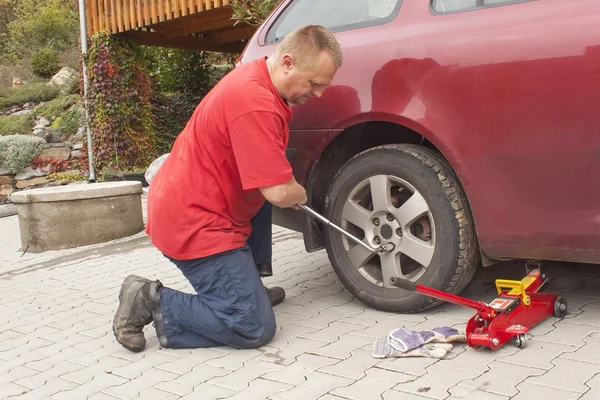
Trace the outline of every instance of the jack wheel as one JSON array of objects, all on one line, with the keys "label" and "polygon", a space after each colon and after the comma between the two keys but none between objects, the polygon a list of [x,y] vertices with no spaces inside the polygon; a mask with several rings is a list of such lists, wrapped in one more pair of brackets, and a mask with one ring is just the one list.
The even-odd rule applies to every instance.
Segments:
[{"label": "jack wheel", "polygon": [[554,315],[559,318],[562,318],[566,316],[567,312],[567,301],[565,298],[561,297],[557,297],[557,298],[554,303]]},{"label": "jack wheel", "polygon": [[527,338],[526,334],[519,334],[514,337],[515,343],[515,344],[518,348],[523,349],[527,346]]}]

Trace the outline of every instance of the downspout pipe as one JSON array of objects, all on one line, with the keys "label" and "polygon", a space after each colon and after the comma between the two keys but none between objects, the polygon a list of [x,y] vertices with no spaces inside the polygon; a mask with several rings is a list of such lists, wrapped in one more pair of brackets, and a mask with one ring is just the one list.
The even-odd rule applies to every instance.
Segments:
[{"label": "downspout pipe", "polygon": [[82,51],[83,61],[82,59],[83,67],[82,69],[83,73],[84,99],[84,105],[86,120],[87,142],[89,166],[89,182],[96,182],[96,174],[93,162],[92,139],[89,121],[89,116],[87,100],[88,90],[88,84],[87,69],[85,63],[85,56],[88,51],[86,16],[86,9],[85,0],[78,0],[79,6],[80,27]]}]

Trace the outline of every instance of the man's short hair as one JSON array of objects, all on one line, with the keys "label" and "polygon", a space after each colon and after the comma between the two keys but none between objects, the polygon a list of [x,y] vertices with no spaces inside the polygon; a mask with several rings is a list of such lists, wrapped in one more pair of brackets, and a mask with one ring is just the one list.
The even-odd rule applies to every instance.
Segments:
[{"label": "man's short hair", "polygon": [[316,58],[317,55],[324,51],[327,52],[336,68],[340,68],[342,64],[343,58],[341,48],[333,33],[328,29],[319,25],[306,25],[296,29],[288,34],[278,46],[275,53],[276,58],[279,59],[285,54],[289,54],[293,56],[299,66],[310,66]]}]

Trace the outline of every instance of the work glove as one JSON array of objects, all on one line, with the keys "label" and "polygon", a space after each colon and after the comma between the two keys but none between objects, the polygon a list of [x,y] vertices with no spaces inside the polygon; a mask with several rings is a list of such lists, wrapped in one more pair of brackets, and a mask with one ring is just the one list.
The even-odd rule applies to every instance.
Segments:
[{"label": "work glove", "polygon": [[461,333],[457,329],[449,327],[439,327],[431,330],[427,330],[419,332],[419,334],[424,342],[425,343],[443,343],[462,342],[466,342],[466,338],[465,334]]},{"label": "work glove", "polygon": [[406,352],[403,352],[396,349],[388,343],[388,338],[382,338],[375,341],[372,353],[373,357],[378,358],[390,358],[413,357],[427,357],[440,359],[445,357],[448,352],[452,349],[453,345],[450,343],[434,343],[424,344],[419,347],[413,349]]}]

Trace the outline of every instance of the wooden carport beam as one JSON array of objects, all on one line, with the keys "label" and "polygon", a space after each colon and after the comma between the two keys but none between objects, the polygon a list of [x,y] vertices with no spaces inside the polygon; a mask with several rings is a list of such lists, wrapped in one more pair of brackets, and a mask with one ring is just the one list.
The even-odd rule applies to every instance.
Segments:
[{"label": "wooden carport beam", "polygon": [[[121,35],[130,37],[136,40],[141,44],[151,46],[156,46],[194,50],[199,50],[220,52],[229,53],[240,53],[246,44],[240,39],[236,41],[231,38],[231,32],[222,32],[218,40],[212,37],[208,38],[203,37],[187,36],[172,38],[168,38],[157,32],[152,32],[135,30],[122,33]],[[225,40],[226,37],[233,40]]]},{"label": "wooden carport beam", "polygon": [[169,38],[188,35],[199,32],[209,32],[213,30],[219,30],[223,28],[236,29],[233,25],[234,21],[231,19],[232,11],[228,6],[227,8],[219,8],[187,16],[157,24],[151,27],[160,32],[164,36]]}]

